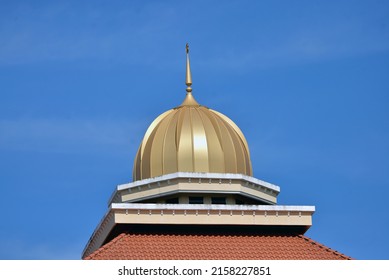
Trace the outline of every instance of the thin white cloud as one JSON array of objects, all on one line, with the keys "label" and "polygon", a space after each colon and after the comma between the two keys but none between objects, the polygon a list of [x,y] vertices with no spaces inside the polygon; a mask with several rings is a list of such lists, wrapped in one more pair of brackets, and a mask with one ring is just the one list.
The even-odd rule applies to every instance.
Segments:
[{"label": "thin white cloud", "polygon": [[[10,252],[7,255],[7,259],[24,260],[51,260],[49,259],[75,260],[80,259],[80,253],[82,250],[82,245],[68,244],[63,244],[63,247],[59,246],[52,246],[52,244],[48,244],[43,242],[28,243],[28,244],[21,240],[17,240],[13,238],[9,238],[0,245],[0,252]],[[0,259],[4,257],[0,254]]]},{"label": "thin white cloud", "polygon": [[169,24],[169,17],[175,12],[168,8],[157,11],[157,7],[145,5],[138,9],[125,8],[116,10],[105,10],[101,7],[87,9],[82,7],[76,10],[70,5],[62,3],[54,3],[37,9],[27,6],[17,6],[8,14],[4,15],[0,22],[0,64],[20,64],[43,61],[65,61],[81,59],[88,59],[109,60],[115,62],[148,62],[144,58],[140,59],[140,53],[149,52],[148,57],[153,57],[157,59],[159,55],[158,50],[155,46],[155,42],[166,35]]},{"label": "thin white cloud", "polygon": [[[380,34],[369,33],[361,30],[362,34],[355,34],[355,30],[350,31],[344,30],[337,30],[333,31],[329,28],[320,32],[301,31],[285,37],[283,41],[275,43],[270,46],[264,46],[259,42],[254,41],[252,46],[235,51],[227,46],[224,51],[218,52],[215,56],[198,61],[206,68],[224,69],[225,68],[236,70],[258,68],[260,69],[277,67],[285,65],[290,65],[334,59],[381,52],[389,50],[389,36],[383,36]],[[334,27],[335,29],[340,27]]]},{"label": "thin white cloud", "polygon": [[[315,24],[310,22],[301,22],[292,17],[289,25],[266,28],[267,22],[259,18],[255,23],[264,28],[256,30],[251,26],[236,25],[243,30],[231,32],[226,36],[211,36],[210,32],[216,31],[212,27],[215,23],[213,18],[205,18],[201,21],[195,21],[189,18],[185,18],[186,29],[182,27],[183,16],[186,12],[182,6],[159,3],[137,5],[133,4],[115,9],[104,9],[98,6],[75,8],[70,4],[56,2],[36,9],[29,6],[17,6],[0,19],[0,64],[18,64],[41,61],[64,61],[84,59],[109,60],[110,62],[141,63],[151,63],[155,61],[164,64],[163,60],[172,60],[165,48],[171,48],[178,40],[193,39],[201,42],[204,38],[208,38],[204,43],[208,50],[215,49],[201,61],[197,57],[197,62],[211,68],[233,68],[243,69],[262,68],[301,63],[389,50],[389,36],[385,26],[386,21],[381,12],[377,15],[372,14],[357,17],[357,12],[350,10],[352,16],[346,17],[334,14],[335,18],[327,18],[323,15]],[[193,14],[208,15],[209,11],[203,11],[193,4]],[[312,20],[316,15],[311,15],[307,20]],[[373,8],[373,12],[380,12]],[[225,13],[232,12],[228,9]]]},{"label": "thin white cloud", "polygon": [[16,120],[0,120],[0,149],[8,150],[27,151],[35,151],[75,153],[85,153],[98,150],[103,153],[114,153],[119,150],[126,149],[135,149],[139,144],[140,139],[134,137],[142,134],[143,130],[146,125],[144,121],[139,121],[85,120],[20,119]]},{"label": "thin white cloud", "polygon": [[[264,26],[262,30],[248,34],[242,33],[241,38],[245,42],[238,44],[233,38],[229,38],[217,45],[210,56],[203,59],[200,63],[208,68],[221,69],[225,68],[245,71],[255,68],[259,69],[300,64],[341,58],[345,58],[387,51],[389,50],[389,40],[388,23],[386,11],[371,6],[371,10],[367,11],[360,15],[358,11],[350,10],[348,17],[334,14],[334,18],[327,18],[322,14],[318,19],[314,19],[315,15],[311,15],[305,21],[292,18],[289,24],[285,21],[285,26],[270,28],[266,28],[266,22],[256,21],[259,26]],[[236,39],[240,38],[235,34]]]}]

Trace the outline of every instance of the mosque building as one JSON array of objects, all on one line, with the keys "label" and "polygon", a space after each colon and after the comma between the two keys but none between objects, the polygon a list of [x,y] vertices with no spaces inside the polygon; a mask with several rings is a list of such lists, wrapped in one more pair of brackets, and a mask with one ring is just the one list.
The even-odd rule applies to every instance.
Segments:
[{"label": "mosque building", "polygon": [[113,259],[146,259],[175,260],[195,259],[199,260],[234,259],[321,259],[343,260],[352,259],[303,235],[312,225],[312,217],[315,211],[315,206],[299,206],[277,205],[277,197],[280,192],[280,187],[253,177],[248,143],[239,127],[230,119],[221,113],[199,104],[192,94],[192,82],[189,55],[189,48],[187,44],[186,49],[186,97],[180,105],[159,115],[150,125],[141,142],[134,161],[133,174],[133,182],[117,186],[109,201],[109,208],[90,238],[82,254],[82,258],[88,260]]}]

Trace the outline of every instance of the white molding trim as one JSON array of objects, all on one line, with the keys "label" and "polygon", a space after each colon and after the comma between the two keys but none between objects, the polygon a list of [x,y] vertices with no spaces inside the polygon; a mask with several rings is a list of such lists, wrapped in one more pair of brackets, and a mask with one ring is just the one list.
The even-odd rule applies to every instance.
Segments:
[{"label": "white molding trim", "polygon": [[221,210],[244,211],[278,211],[283,212],[292,211],[315,213],[315,206],[295,206],[273,205],[236,205],[202,204],[158,204],[136,203],[112,203],[110,207],[111,210],[120,209],[126,209],[131,210],[135,209],[146,210]]},{"label": "white molding trim", "polygon": [[198,179],[200,183],[203,178],[204,180],[204,184],[209,182],[209,180],[216,180],[215,183],[219,180],[240,180],[245,182],[250,183],[256,186],[264,188],[272,193],[276,196],[280,193],[280,187],[276,185],[263,181],[253,177],[242,174],[224,173],[203,173],[181,172],[164,175],[158,177],[150,178],[129,183],[118,185],[110,197],[108,203],[109,206],[113,201],[118,192],[127,190],[130,192],[132,189],[147,185],[154,184],[160,184],[163,182],[167,182],[169,185],[171,180],[180,179]]}]

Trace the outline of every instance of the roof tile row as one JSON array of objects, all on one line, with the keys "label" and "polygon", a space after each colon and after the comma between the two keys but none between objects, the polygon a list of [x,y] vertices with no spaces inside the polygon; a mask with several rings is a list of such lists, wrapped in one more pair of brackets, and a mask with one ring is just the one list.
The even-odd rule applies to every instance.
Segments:
[{"label": "roof tile row", "polygon": [[175,234],[144,234],[122,233],[84,259],[90,260],[113,260],[128,259],[151,260],[155,259],[166,260],[184,260],[249,259],[290,260],[294,259],[305,260],[343,260],[351,258],[327,247],[303,235],[197,235]]}]

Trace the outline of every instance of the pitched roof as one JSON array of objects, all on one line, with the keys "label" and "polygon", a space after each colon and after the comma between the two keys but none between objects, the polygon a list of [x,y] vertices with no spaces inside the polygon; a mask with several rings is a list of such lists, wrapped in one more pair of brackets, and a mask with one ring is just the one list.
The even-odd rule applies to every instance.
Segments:
[{"label": "pitched roof", "polygon": [[295,235],[291,234],[287,235],[230,235],[210,234],[206,235],[174,234],[122,233],[84,259],[88,260],[132,259],[145,260],[157,259],[164,260],[189,260],[256,259],[271,259],[290,260],[294,259],[307,260],[346,260],[351,258],[327,247],[303,235]]}]

